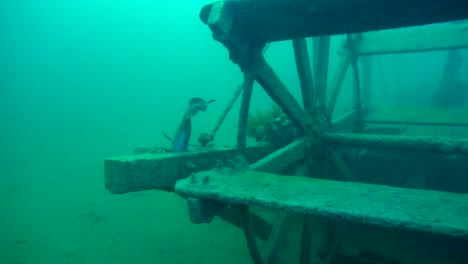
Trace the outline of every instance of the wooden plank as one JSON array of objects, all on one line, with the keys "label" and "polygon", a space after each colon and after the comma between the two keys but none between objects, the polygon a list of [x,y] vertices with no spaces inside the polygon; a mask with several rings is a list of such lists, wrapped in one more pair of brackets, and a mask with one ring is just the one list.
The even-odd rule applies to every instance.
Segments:
[{"label": "wooden plank", "polygon": [[[222,160],[226,162],[234,156],[236,152],[236,148],[226,148],[224,149],[208,149],[204,151],[177,153],[165,153],[149,154],[129,155],[109,158],[105,160],[105,187],[112,193],[117,194],[147,190],[152,189],[156,189],[168,191],[172,191],[177,180],[188,177],[190,173],[214,168],[218,159]],[[264,157],[273,151],[273,147],[269,144],[257,144],[247,148],[246,157],[249,162],[254,162]]]},{"label": "wooden plank", "polygon": [[255,78],[254,74],[248,72],[244,73],[243,91],[240,109],[239,110],[239,115],[237,133],[237,155],[245,155],[247,144],[247,125],[251,100]]},{"label": "wooden plank", "polygon": [[250,169],[257,171],[267,172],[272,173],[278,173],[305,157],[307,141],[303,139],[301,140],[297,140],[282,148],[270,154],[264,158],[251,165]]},{"label": "wooden plank", "polygon": [[191,197],[216,200],[227,203],[262,206],[273,209],[282,210],[303,214],[317,215],[330,218],[391,228],[426,232],[468,239],[468,195],[427,190],[409,189],[378,185],[349,182],[342,182],[292,176],[285,177],[272,174],[249,171],[235,175],[229,174],[224,174],[214,171],[200,172],[197,177],[203,178],[208,177],[210,181],[206,182],[198,181],[192,182],[188,179],[178,181],[175,188],[177,193]]},{"label": "wooden plank", "polygon": [[312,120],[310,116],[298,103],[295,99],[290,93],[286,87],[273,70],[264,59],[263,57],[260,57],[257,62],[257,81],[264,89],[267,93],[281,108],[294,124],[296,127],[305,132],[310,130],[312,126]]},{"label": "wooden plank", "polygon": [[351,62],[351,56],[349,50],[345,49],[341,53],[340,60],[337,67],[335,74],[332,78],[330,82],[331,82],[330,87],[330,95],[328,99],[328,107],[331,113],[333,113],[336,103],[337,100],[341,90],[342,85],[346,75],[348,69]]},{"label": "wooden plank", "polygon": [[[358,64],[356,59],[352,59],[351,61],[351,65],[353,76],[353,107],[356,109],[362,109],[361,96],[361,87],[359,71]],[[360,114],[359,120],[361,120],[362,112],[358,111],[359,116]]]},{"label": "wooden plank", "polygon": [[449,23],[421,26],[372,32],[362,34],[362,39],[358,49],[358,54],[362,56],[370,55],[396,53],[417,52],[439,50],[447,49],[464,48],[468,48],[468,23]]},{"label": "wooden plank", "polygon": [[[379,0],[375,1],[353,0],[332,0],[328,1],[318,0],[230,0],[221,2],[227,5],[230,15],[227,20],[236,22],[232,24],[232,32],[240,32],[243,39],[255,42],[267,42],[309,37],[361,32],[419,25],[441,22],[460,20],[468,18],[468,7],[465,0]],[[218,3],[206,5],[202,10],[200,17],[204,23],[208,23],[210,10]]]},{"label": "wooden plank", "polygon": [[314,86],[311,67],[310,63],[309,56],[306,39],[303,38],[299,39],[292,39],[297,71],[300,82],[302,94],[304,108],[307,112],[312,113],[314,106],[315,95],[314,94]]},{"label": "wooden plank", "polygon": [[275,253],[279,245],[280,240],[284,235],[287,229],[286,223],[288,218],[289,216],[290,218],[290,213],[288,212],[280,212],[279,222],[275,224],[267,241],[263,255],[265,260],[267,264],[271,264],[275,263],[276,258]]},{"label": "wooden plank", "polygon": [[362,90],[362,102],[369,110],[369,108],[373,108],[372,99],[372,89],[371,85],[372,75],[372,56],[367,56],[359,58],[362,68],[362,80],[361,84]]},{"label": "wooden plank", "polygon": [[316,71],[317,87],[316,92],[317,100],[322,107],[326,104],[327,84],[328,78],[329,58],[330,42],[330,36],[323,36],[318,39],[317,44],[318,42],[317,53],[317,68],[314,70]]},{"label": "wooden plank", "polygon": [[329,157],[329,161],[331,164],[340,175],[341,176],[340,178],[346,181],[358,181],[358,180],[353,174],[350,169],[346,164],[339,154],[333,149],[330,149],[329,154],[328,152]]},{"label": "wooden plank", "polygon": [[446,154],[447,155],[457,154],[464,155],[468,155],[468,139],[462,139],[446,137],[413,136],[376,135],[366,134],[344,133],[325,133],[322,137],[323,143],[332,146],[379,149],[391,150],[407,152],[412,151]]}]

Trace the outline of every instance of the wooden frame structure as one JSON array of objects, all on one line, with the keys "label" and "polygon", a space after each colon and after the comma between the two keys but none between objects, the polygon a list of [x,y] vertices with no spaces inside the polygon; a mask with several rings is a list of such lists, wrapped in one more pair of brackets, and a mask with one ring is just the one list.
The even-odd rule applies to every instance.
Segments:
[{"label": "wooden frame structure", "polygon": [[[244,229],[254,263],[282,263],[278,253],[279,240],[283,239],[287,223],[297,214],[302,215],[301,248],[297,262],[310,263],[319,249],[311,250],[313,225],[325,219],[339,219],[348,222],[440,235],[453,238],[456,245],[468,245],[468,199],[466,195],[424,190],[415,190],[358,183],[328,181],[329,165],[345,180],[351,181],[355,179],[347,165],[332,147],[337,146],[428,152],[463,155],[468,155],[468,139],[398,136],[373,136],[359,133],[366,120],[363,99],[368,101],[370,61],[363,63],[364,74],[361,81],[357,61],[359,57],[380,54],[448,49],[468,47],[468,30],[466,24],[448,24],[355,34],[359,32],[450,21],[468,18],[468,9],[461,0],[444,1],[443,9],[438,1],[376,1],[379,5],[357,0],[347,1],[295,1],[293,6],[289,0],[244,0],[240,1],[221,1],[203,7],[200,16],[213,32],[213,37],[228,49],[232,61],[238,64],[244,75],[242,99],[238,125],[237,148],[227,150],[210,150],[193,153],[146,154],[106,159],[106,187],[114,193],[156,189],[173,191],[187,198],[191,220],[196,223],[208,223],[216,215]],[[271,98],[277,103],[303,136],[289,145],[276,151],[268,144],[246,146],[246,126],[253,84],[256,80]],[[262,56],[262,50],[267,42],[291,39],[302,93],[302,106],[294,98]],[[350,66],[353,73],[353,110],[340,117],[334,117],[333,112],[347,71]],[[335,73],[328,78],[330,42],[330,34],[348,33],[340,51],[340,61]],[[252,205],[282,210],[279,220],[275,225],[247,206]],[[296,175],[312,176],[321,180],[304,177],[287,177],[274,175],[299,162]],[[314,37],[313,74],[305,37]],[[235,155],[241,157],[236,168],[226,167],[221,161]],[[328,264],[337,253],[331,245],[322,261]],[[255,241],[255,237],[268,241],[265,248],[261,253]],[[350,12],[336,12],[337,8],[344,8],[350,11],[359,11],[360,16],[350,16]],[[467,258],[455,249],[450,252],[457,260]],[[429,202],[441,210],[421,210]],[[242,166],[243,157],[251,164],[249,170]],[[443,32],[446,37],[439,39],[432,36]],[[383,12],[387,15],[387,19],[381,19]],[[315,222],[309,217],[320,217]],[[195,168],[186,164],[195,162]],[[226,204],[232,205],[228,210]]]}]

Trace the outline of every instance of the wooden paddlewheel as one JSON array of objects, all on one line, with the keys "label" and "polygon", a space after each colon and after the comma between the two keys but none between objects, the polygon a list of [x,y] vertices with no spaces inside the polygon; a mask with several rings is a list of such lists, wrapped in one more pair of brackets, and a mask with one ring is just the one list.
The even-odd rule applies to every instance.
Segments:
[{"label": "wooden paddlewheel", "polygon": [[[463,137],[468,135],[468,108],[414,108],[385,109],[371,103],[372,55],[468,48],[468,23],[427,24],[468,19],[468,5],[462,0],[412,0],[376,1],[250,0],[217,2],[203,7],[199,17],[212,31],[213,37],[228,49],[231,60],[239,66],[244,75],[244,80],[211,133],[205,134],[205,143],[215,138],[216,131],[235,100],[242,91],[236,148],[208,148],[186,153],[147,153],[107,159],[105,163],[106,188],[113,193],[123,193],[154,189],[174,191],[188,200],[190,219],[195,223],[208,223],[217,216],[243,229],[254,263],[468,263],[468,139]],[[279,149],[267,142],[250,145],[246,143],[246,128],[253,86],[256,80],[294,124],[299,136],[288,145]],[[302,105],[297,102],[264,58],[261,52],[268,42],[291,40],[302,93]],[[353,109],[339,117],[333,113],[347,70],[353,71]],[[347,34],[338,52],[340,57],[337,68],[329,78],[330,35]],[[447,136],[421,135],[421,126],[445,131]],[[313,56],[309,56],[307,40],[311,36],[313,45]],[[449,76],[450,59],[449,55],[444,76]],[[460,129],[453,137],[453,129]]]}]

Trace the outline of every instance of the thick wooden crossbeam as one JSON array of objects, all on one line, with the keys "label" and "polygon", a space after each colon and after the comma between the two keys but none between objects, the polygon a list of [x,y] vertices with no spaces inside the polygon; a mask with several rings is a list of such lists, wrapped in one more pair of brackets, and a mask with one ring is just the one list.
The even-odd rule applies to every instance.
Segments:
[{"label": "thick wooden crossbeam", "polygon": [[313,122],[309,114],[302,108],[291,94],[286,87],[273,70],[268,64],[262,56],[257,61],[257,81],[264,89],[267,93],[281,108],[284,112],[291,120],[295,126],[305,132],[311,130]]},{"label": "thick wooden crossbeam", "polygon": [[[207,170],[215,167],[218,159],[226,162],[234,157],[236,150],[235,148],[227,148],[223,149],[211,149],[202,151],[179,153],[167,153],[131,155],[109,158],[105,160],[105,187],[112,193],[118,194],[132,192],[154,189],[172,191],[177,180],[188,177],[193,172]],[[264,157],[273,151],[273,147],[269,144],[258,144],[253,146],[249,146],[246,151],[246,157],[249,162],[254,162]]]},{"label": "thick wooden crossbeam", "polygon": [[322,137],[324,143],[333,146],[364,148],[383,149],[401,151],[414,151],[447,154],[447,155],[456,154],[468,155],[468,139],[461,139],[445,137],[415,136],[404,136],[382,135],[361,134],[345,133],[325,133]]},{"label": "thick wooden crossbeam", "polygon": [[332,218],[392,228],[413,230],[440,234],[468,239],[468,195],[425,190],[407,189],[378,185],[332,181],[292,176],[285,177],[272,174],[249,171],[240,174],[228,175],[212,171],[197,173],[196,178],[180,180],[176,183],[175,191],[181,195],[219,201],[225,203],[254,205],[304,214],[317,215]]},{"label": "thick wooden crossbeam", "polygon": [[300,83],[304,108],[307,112],[312,113],[315,105],[314,102],[315,101],[314,84],[311,66],[310,64],[309,55],[307,47],[307,43],[306,39],[303,38],[299,39],[292,39],[295,58],[296,66]]},{"label": "thick wooden crossbeam", "polygon": [[313,48],[317,50],[317,56],[316,60],[317,60],[315,71],[316,77],[316,87],[317,100],[320,106],[324,106],[326,102],[327,94],[327,87],[328,75],[330,47],[330,36],[324,36],[318,38],[315,43],[319,44]]},{"label": "thick wooden crossbeam", "polygon": [[362,38],[358,50],[358,54],[362,56],[369,55],[397,53],[418,52],[449,49],[464,48],[468,48],[468,22],[460,23],[449,23],[421,26],[372,32],[362,34]]},{"label": "thick wooden crossbeam", "polygon": [[349,49],[343,49],[340,57],[339,62],[334,74],[331,79],[330,90],[328,101],[328,107],[332,114],[333,112],[339,95],[348,69],[352,59]]},{"label": "thick wooden crossbeam", "polygon": [[218,10],[215,5],[223,5],[230,15],[221,24],[227,25],[230,30],[237,32],[245,39],[263,42],[277,41],[298,38],[360,32],[403,27],[450,21],[460,20],[468,18],[468,6],[465,0],[384,0],[371,1],[361,0],[232,0],[226,0],[207,5],[203,8],[200,17],[207,25],[211,10]]},{"label": "thick wooden crossbeam", "polygon": [[293,164],[303,159],[306,155],[307,142],[304,138],[300,140],[297,140],[282,148],[274,152],[262,159],[251,165],[250,169],[257,171],[267,172],[272,173],[278,173],[282,171]]},{"label": "thick wooden crossbeam", "polygon": [[431,126],[457,126],[461,127],[468,126],[468,108],[464,107],[437,108],[421,107],[401,107],[399,108],[380,108],[365,115],[363,122],[369,123],[392,124],[424,125]]}]

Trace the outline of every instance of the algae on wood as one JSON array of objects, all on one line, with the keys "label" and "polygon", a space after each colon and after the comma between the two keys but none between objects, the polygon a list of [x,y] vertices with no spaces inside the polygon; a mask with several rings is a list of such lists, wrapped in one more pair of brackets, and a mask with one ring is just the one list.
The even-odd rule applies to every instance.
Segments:
[{"label": "algae on wood", "polygon": [[380,226],[387,228],[405,229],[440,234],[456,237],[468,238],[468,195],[426,190],[417,190],[369,184],[333,181],[291,176],[286,177],[252,171],[231,175],[222,174],[214,171],[197,173],[197,180],[208,176],[209,182],[193,181],[187,179],[178,181],[175,188],[176,192],[182,195],[204,199],[210,199],[226,203],[255,205],[298,213],[324,216],[330,218]]}]

